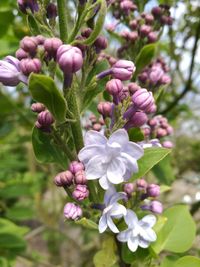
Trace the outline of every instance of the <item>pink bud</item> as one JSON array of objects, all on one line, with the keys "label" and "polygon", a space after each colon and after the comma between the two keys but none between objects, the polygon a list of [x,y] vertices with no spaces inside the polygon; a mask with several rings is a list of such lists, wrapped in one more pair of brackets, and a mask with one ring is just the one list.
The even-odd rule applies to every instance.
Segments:
[{"label": "pink bud", "polygon": [[109,102],[100,102],[97,107],[98,112],[105,118],[106,117],[110,117],[111,115],[112,108],[112,104]]},{"label": "pink bud", "polygon": [[37,49],[38,44],[36,39],[33,37],[31,37],[27,36],[23,38],[20,43],[20,48],[21,48],[25,51],[31,54],[35,54]]},{"label": "pink bud", "polygon": [[114,96],[116,95],[120,95],[119,94],[123,89],[123,85],[121,81],[122,80],[117,79],[113,79],[109,81],[108,81],[106,85],[106,89],[108,93]]},{"label": "pink bud", "polygon": [[157,41],[158,37],[158,36],[156,32],[150,32],[147,37],[148,38],[148,42],[151,43],[153,43]]},{"label": "pink bud", "polygon": [[101,49],[102,50],[106,49],[108,45],[108,41],[107,41],[106,37],[102,36],[100,36],[95,40],[94,44],[97,50],[98,53]]},{"label": "pink bud", "polygon": [[152,93],[153,92],[149,92],[145,89],[140,89],[138,90],[133,94],[132,99],[133,104],[139,109],[146,112],[147,109],[154,104],[154,99]]},{"label": "pink bud", "polygon": [[164,129],[160,128],[158,129],[157,130],[157,134],[155,135],[159,138],[164,137],[167,135],[167,131]]},{"label": "pink bud", "polygon": [[162,144],[162,146],[166,148],[171,149],[175,146],[174,145],[171,141],[164,141]]},{"label": "pink bud", "polygon": [[60,173],[56,175],[54,179],[54,183],[58,186],[69,186],[73,184],[73,174],[69,171],[68,170],[66,171],[60,172]]},{"label": "pink bud", "polygon": [[142,25],[140,28],[140,35],[143,37],[147,37],[151,30],[151,26],[147,25]]},{"label": "pink bud", "polygon": [[20,62],[20,67],[23,74],[28,76],[29,74],[33,72],[34,73],[39,73],[41,71],[42,65],[40,60],[36,58],[32,59],[28,58],[26,59],[22,59]]},{"label": "pink bud", "polygon": [[89,192],[86,185],[80,185],[80,184],[76,186],[75,190],[72,194],[73,198],[79,201],[81,201],[85,199],[89,196]]},{"label": "pink bud", "polygon": [[150,205],[150,210],[154,213],[158,214],[162,214],[163,210],[163,206],[161,202],[155,200],[151,202]]},{"label": "pink bud", "polygon": [[132,61],[124,60],[118,60],[112,67],[112,76],[117,79],[119,79],[123,81],[128,80],[130,80],[132,76],[136,69],[134,63]]},{"label": "pink bud", "polygon": [[141,89],[141,88],[138,84],[131,82],[133,83],[129,83],[128,85],[128,89],[131,95],[135,93],[137,90]]},{"label": "pink bud", "polygon": [[72,161],[69,166],[69,169],[72,173],[73,174],[75,175],[77,172],[85,170],[84,169],[84,165],[80,162],[76,161]]},{"label": "pink bud", "polygon": [[72,45],[62,45],[58,48],[57,53],[57,61],[59,65],[63,72],[67,74],[72,73],[74,73],[80,70],[83,64],[83,58],[81,50],[79,48],[71,46]]},{"label": "pink bud", "polygon": [[31,106],[31,110],[34,112],[39,113],[45,110],[45,106],[41,103],[33,103]]},{"label": "pink bud", "polygon": [[146,72],[142,72],[142,73],[138,75],[138,79],[143,83],[145,83],[146,82],[148,78],[148,74]]},{"label": "pink bud", "polygon": [[142,178],[138,180],[137,180],[136,184],[137,188],[137,190],[142,191],[146,191],[147,185],[148,187],[148,183]]},{"label": "pink bud", "polygon": [[43,111],[38,114],[38,118],[37,119],[40,125],[45,126],[49,126],[54,123],[54,119],[51,113],[47,110]]},{"label": "pink bud", "polygon": [[129,22],[130,27],[132,30],[136,30],[138,26],[138,24],[137,20],[133,19],[135,20],[130,21],[130,24]]},{"label": "pink bud", "polygon": [[171,82],[171,78],[166,74],[164,74],[161,79],[161,84],[170,84]]},{"label": "pink bud", "polygon": [[96,131],[100,131],[102,129],[102,125],[99,123],[95,123],[94,125],[93,123],[92,129]]},{"label": "pink bud", "polygon": [[41,35],[38,35],[34,38],[36,38],[37,42],[39,45],[43,45],[45,40],[47,39],[45,37]]},{"label": "pink bud", "polygon": [[134,191],[134,184],[132,183],[127,183],[126,185],[125,183],[123,190],[127,195],[128,197],[132,197],[131,196]]},{"label": "pink bud", "polygon": [[166,130],[167,130],[167,134],[169,135],[173,134],[174,131],[173,128],[174,127],[168,126]]},{"label": "pink bud", "polygon": [[82,215],[82,210],[79,206],[74,204],[75,203],[67,203],[64,208],[64,216],[68,219],[76,220],[80,218]]},{"label": "pink bud", "polygon": [[22,60],[20,59],[28,58],[29,57],[28,53],[21,48],[20,48],[16,51],[16,55],[15,53],[17,59]]},{"label": "pink bud", "polygon": [[160,194],[160,186],[156,184],[149,184],[147,188],[147,193],[149,197],[158,197]]},{"label": "pink bud", "polygon": [[44,41],[44,47],[50,57],[54,57],[55,59],[57,51],[60,46],[62,45],[62,41],[58,38],[54,38],[56,37],[52,38],[49,38]]},{"label": "pink bud", "polygon": [[145,20],[146,24],[150,24],[151,25],[154,21],[154,17],[150,14],[146,14],[145,16]]},{"label": "pink bud", "polygon": [[154,16],[155,17],[159,17],[162,13],[162,9],[158,6],[155,7],[151,10],[153,11],[151,11]]},{"label": "pink bud", "polygon": [[75,184],[78,184],[76,185],[80,184],[85,185],[87,182],[86,176],[84,170],[81,170],[75,173],[75,177],[74,181],[75,179]]},{"label": "pink bud", "polygon": [[92,29],[90,28],[85,28],[87,29],[83,29],[81,32],[81,35],[86,38],[87,38],[91,35],[92,31]]}]

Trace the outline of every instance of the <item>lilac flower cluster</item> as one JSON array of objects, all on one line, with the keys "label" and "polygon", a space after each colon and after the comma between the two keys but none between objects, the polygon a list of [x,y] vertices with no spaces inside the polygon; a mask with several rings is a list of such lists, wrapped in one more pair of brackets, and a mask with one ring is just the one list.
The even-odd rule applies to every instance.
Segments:
[{"label": "lilac flower cluster", "polygon": [[103,118],[101,117],[97,118],[94,114],[92,114],[90,115],[88,120],[84,126],[84,129],[88,131],[89,130],[101,131],[105,125],[105,122]]},{"label": "lilac flower cluster", "polygon": [[141,82],[143,86],[146,86],[152,90],[162,85],[166,85],[171,83],[171,79],[169,75],[166,73],[170,70],[169,69],[166,64],[162,58],[159,58],[153,62],[143,69],[141,73],[138,76],[139,81]]}]

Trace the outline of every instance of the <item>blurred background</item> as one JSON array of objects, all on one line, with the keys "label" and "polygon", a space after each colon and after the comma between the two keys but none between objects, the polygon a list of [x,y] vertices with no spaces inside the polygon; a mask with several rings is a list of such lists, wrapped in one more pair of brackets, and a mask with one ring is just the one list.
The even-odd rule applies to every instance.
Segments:
[{"label": "blurred background", "polygon": [[[53,183],[53,178],[60,168],[54,164],[48,165],[36,163],[31,144],[31,133],[35,120],[35,116],[30,110],[31,100],[26,87],[7,88],[0,85],[0,267],[54,267],[88,267],[93,266],[92,259],[100,244],[99,235],[94,231],[84,229],[74,224],[64,222],[62,211],[63,207],[66,202],[66,195],[62,190],[55,187]],[[171,140],[175,144],[172,155],[160,163],[154,170],[150,178],[166,184],[169,190],[162,197],[166,207],[178,203],[187,203],[198,226],[198,235],[190,254],[200,256],[200,123],[200,49],[198,41],[200,36],[200,2],[196,0],[171,0],[169,1],[145,1],[147,11],[157,4],[165,2],[171,5],[171,15],[175,20],[172,27],[165,29],[160,42],[160,53],[170,68],[170,75],[173,82],[165,89],[165,93],[160,106],[160,113],[166,116],[175,130]],[[30,35],[29,29],[26,25],[26,18],[17,9],[16,0],[0,0],[0,59],[7,55],[14,55],[19,46],[19,41],[26,35]],[[107,37],[112,44],[109,53],[115,55],[118,43],[105,31]],[[75,1],[69,1],[68,11],[73,10]],[[106,24],[111,22],[112,18],[109,13]]]}]

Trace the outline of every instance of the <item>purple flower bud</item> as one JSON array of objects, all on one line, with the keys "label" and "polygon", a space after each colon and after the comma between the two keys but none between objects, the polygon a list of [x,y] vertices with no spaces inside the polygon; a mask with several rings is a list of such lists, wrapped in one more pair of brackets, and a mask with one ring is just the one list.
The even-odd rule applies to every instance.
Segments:
[{"label": "purple flower bud", "polygon": [[75,175],[77,172],[82,171],[84,170],[84,166],[83,163],[76,161],[72,161],[69,166],[69,169],[72,173],[73,174]]},{"label": "purple flower bud", "polygon": [[174,131],[173,128],[174,127],[168,126],[166,130],[167,130],[167,134],[169,135],[173,134]]},{"label": "purple flower bud", "polygon": [[132,127],[140,127],[145,124],[148,120],[148,118],[146,114],[144,112],[140,111],[136,111],[132,117],[130,119],[125,125],[125,127],[124,125],[125,129],[128,129]]},{"label": "purple flower bud", "polygon": [[151,202],[150,205],[150,210],[154,213],[158,214],[162,214],[163,210],[163,206],[161,202],[155,200]]},{"label": "purple flower bud", "polygon": [[79,206],[74,204],[75,203],[67,203],[64,208],[64,216],[68,219],[76,220],[80,218],[82,215],[82,210]]},{"label": "purple flower bud", "polygon": [[58,186],[69,186],[73,184],[73,175],[70,171],[66,170],[68,171],[64,171],[57,174],[54,179],[54,183]]},{"label": "purple flower bud", "polygon": [[124,11],[126,13],[124,14],[129,14],[131,10],[132,11],[137,10],[137,6],[135,4],[134,5],[132,1],[128,0],[125,0],[121,1],[120,5],[120,9]]},{"label": "purple flower bud", "polygon": [[167,25],[168,23],[168,16],[164,15],[162,15],[160,19],[161,24],[163,25]]},{"label": "purple flower bud", "polygon": [[79,185],[77,184],[85,185],[87,182],[86,176],[84,170],[81,170],[75,173],[75,180],[74,178],[75,184]]},{"label": "purple flower bud", "polygon": [[146,82],[148,78],[148,74],[146,72],[142,72],[142,73],[138,75],[138,79],[143,83],[145,83]]},{"label": "purple flower bud", "polygon": [[150,133],[151,133],[151,129],[148,127],[146,127],[142,129],[142,131],[145,137],[149,137]]},{"label": "purple flower bud", "polygon": [[167,131],[165,129],[159,128],[158,130],[157,128],[156,136],[157,138],[161,138],[166,136],[167,135]]},{"label": "purple flower bud", "polygon": [[45,106],[41,103],[33,103],[31,106],[31,110],[34,112],[39,113],[45,110]]},{"label": "purple flower bud", "polygon": [[148,184],[143,178],[139,179],[138,179],[136,183],[137,189],[137,190],[142,191],[146,191]]},{"label": "purple flower bud", "polygon": [[164,141],[162,144],[162,146],[166,148],[171,149],[175,146],[174,145],[171,141]]},{"label": "purple flower bud", "polygon": [[155,32],[150,32],[147,37],[148,39],[148,43],[153,43],[157,41],[158,37],[157,33]]},{"label": "purple flower bud", "polygon": [[34,55],[36,52],[38,46],[37,39],[33,37],[32,37],[27,36],[23,38],[20,42],[20,48],[21,48],[25,51],[31,54],[32,55]]},{"label": "purple flower bud", "polygon": [[26,59],[22,59],[20,62],[20,67],[23,74],[27,76],[31,73],[33,72],[34,73],[38,73],[40,72],[42,67],[41,62],[39,59],[36,58],[32,59],[28,58]]},{"label": "purple flower bud", "polygon": [[112,76],[117,79],[119,79],[123,81],[128,80],[130,80],[132,76],[136,69],[134,63],[132,61],[124,60],[118,60],[112,67]]},{"label": "purple flower bud", "polygon": [[30,9],[32,13],[37,12],[38,12],[39,8],[37,1],[38,0],[17,0],[18,5],[21,12],[25,14],[27,13],[27,9]]},{"label": "purple flower bud", "polygon": [[107,41],[106,37],[102,36],[100,36],[95,40],[94,44],[96,48],[98,54],[101,50],[102,50],[106,49],[108,45],[108,41]]},{"label": "purple flower bud", "polygon": [[152,118],[154,119],[150,119],[148,122],[148,124],[152,127],[154,127],[158,125],[158,122],[156,118]]},{"label": "purple flower bud", "polygon": [[47,110],[45,110],[38,114],[38,118],[37,119],[40,125],[43,126],[49,126],[54,123],[54,119],[51,113]]},{"label": "purple flower bud", "polygon": [[138,90],[133,94],[132,99],[133,104],[137,107],[136,108],[141,110],[145,112],[147,112],[150,107],[154,104],[154,100],[152,92],[149,92],[145,89],[140,89]]},{"label": "purple flower bud", "polygon": [[47,52],[50,57],[51,59],[51,57],[56,58],[57,51],[59,47],[63,44],[61,40],[59,38],[55,38],[55,37],[53,38],[49,38],[44,41],[44,48],[46,52],[47,50]]},{"label": "purple flower bud", "polygon": [[146,113],[150,114],[151,113],[155,113],[157,109],[157,106],[154,104],[153,104],[146,109]]},{"label": "purple flower bud", "polygon": [[156,85],[159,81],[160,79],[161,81],[163,74],[164,76],[164,71],[159,67],[155,66],[150,72],[149,76],[150,82],[154,85]]},{"label": "purple flower bud", "polygon": [[151,9],[153,10],[151,11],[154,16],[154,17],[158,17],[161,16],[162,12],[162,9],[158,6],[155,7]]},{"label": "purple flower bud", "polygon": [[90,28],[85,28],[87,29],[83,29],[81,32],[81,35],[86,38],[87,38],[91,35],[92,31],[92,29]]},{"label": "purple flower bud", "polygon": [[53,3],[49,3],[46,10],[47,12],[47,18],[50,19],[55,19],[57,16],[57,6]]},{"label": "purple flower bud", "polygon": [[39,45],[43,45],[45,40],[47,39],[45,37],[41,35],[38,35],[34,38],[36,38],[37,42]]},{"label": "purple flower bud", "polygon": [[4,60],[0,60],[0,82],[4,84],[2,85],[9,86],[17,86],[21,81],[25,83],[27,83],[27,77],[23,75],[20,71],[20,62],[18,59],[11,56],[7,56]]},{"label": "purple flower bud", "polygon": [[131,82],[133,83],[129,83],[128,85],[128,89],[131,95],[135,93],[137,90],[141,89],[141,88],[138,84]]},{"label": "purple flower bud", "polygon": [[147,37],[149,33],[150,33],[152,29],[151,30],[151,26],[147,25],[142,25],[140,28],[140,33],[141,37]]},{"label": "purple flower bud", "polygon": [[111,115],[112,108],[112,104],[109,102],[100,102],[97,107],[98,112],[104,117],[102,118],[110,117]]},{"label": "purple flower bud", "polygon": [[89,196],[89,192],[86,185],[82,185],[78,184],[75,189],[75,190],[72,194],[73,198],[79,201],[81,201],[85,199]]},{"label": "purple flower bud", "polygon": [[137,20],[133,19],[135,20],[131,20],[129,24],[129,25],[132,30],[136,30],[138,26],[138,24]]},{"label": "purple flower bud", "polygon": [[109,81],[108,81],[106,85],[106,89],[108,93],[114,96],[120,95],[119,94],[123,89],[123,85],[121,81],[122,80],[117,79],[113,79]]},{"label": "purple flower bud", "polygon": [[21,60],[22,59],[30,57],[29,56],[27,52],[20,48],[16,51],[16,53],[15,54],[17,59]]},{"label": "purple flower bud", "polygon": [[147,188],[147,193],[149,197],[158,197],[160,194],[160,186],[156,184],[149,184]]},{"label": "purple flower bud", "polygon": [[130,32],[128,35],[128,40],[132,41],[133,42],[137,40],[138,38],[138,34],[135,30],[134,32]]},{"label": "purple flower bud", "polygon": [[51,132],[51,130],[50,126],[46,126],[42,125],[37,121],[35,123],[35,127],[42,131],[42,132],[49,133]]},{"label": "purple flower bud", "polygon": [[146,24],[150,24],[151,25],[154,21],[154,17],[150,14],[146,14],[145,16],[145,20]]},{"label": "purple flower bud", "polygon": [[129,92],[128,87],[124,86],[123,89],[119,94],[119,101],[121,101],[121,102],[129,96],[130,96]]},{"label": "purple flower bud", "polygon": [[132,197],[131,196],[134,191],[135,187],[133,183],[128,183],[124,185],[123,190],[127,195],[128,197]]},{"label": "purple flower bud", "polygon": [[58,48],[57,53],[57,61],[59,65],[63,72],[67,74],[72,73],[74,73],[80,70],[83,64],[83,58],[81,50],[79,48],[71,46],[72,45],[62,45]]},{"label": "purple flower bud", "polygon": [[173,18],[169,16],[167,21],[167,25],[171,26],[173,23]]}]

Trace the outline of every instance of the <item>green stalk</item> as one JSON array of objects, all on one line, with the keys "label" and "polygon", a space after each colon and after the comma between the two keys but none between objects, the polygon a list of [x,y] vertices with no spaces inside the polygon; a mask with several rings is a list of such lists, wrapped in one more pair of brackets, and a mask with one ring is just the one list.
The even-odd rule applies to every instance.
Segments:
[{"label": "green stalk", "polygon": [[77,103],[75,87],[71,87],[73,88],[67,89],[69,90],[67,98],[68,105],[69,109],[74,116],[75,120],[74,122],[71,122],[71,127],[77,154],[84,145],[83,140],[82,129],[80,119],[80,113],[79,108]]},{"label": "green stalk", "polygon": [[67,42],[68,37],[67,20],[66,3],[66,1],[64,0],[57,0],[58,14],[59,18],[59,22],[60,36],[61,40],[65,43]]}]

